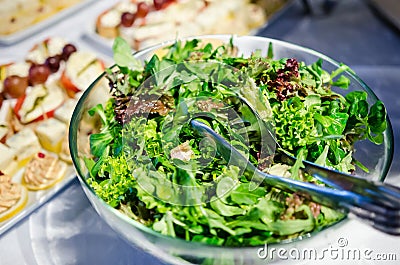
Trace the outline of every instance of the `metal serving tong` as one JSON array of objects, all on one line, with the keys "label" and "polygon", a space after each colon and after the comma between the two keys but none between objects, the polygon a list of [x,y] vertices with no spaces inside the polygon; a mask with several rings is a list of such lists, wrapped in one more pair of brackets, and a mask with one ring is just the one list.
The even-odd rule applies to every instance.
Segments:
[{"label": "metal serving tong", "polygon": [[[400,235],[400,188],[387,184],[369,181],[362,178],[346,174],[317,165],[307,161],[302,161],[305,167],[304,170],[330,187],[322,186],[311,183],[268,174],[259,170],[234,147],[221,136],[205,124],[194,119],[190,121],[192,127],[200,136],[207,137],[215,142],[218,151],[225,160],[241,169],[248,175],[252,176],[252,180],[256,183],[264,183],[286,191],[299,193],[317,203],[349,213],[365,221],[373,227],[383,232],[394,235]],[[283,154],[293,162],[297,159],[287,154]],[[258,114],[244,101],[256,115]]]}]

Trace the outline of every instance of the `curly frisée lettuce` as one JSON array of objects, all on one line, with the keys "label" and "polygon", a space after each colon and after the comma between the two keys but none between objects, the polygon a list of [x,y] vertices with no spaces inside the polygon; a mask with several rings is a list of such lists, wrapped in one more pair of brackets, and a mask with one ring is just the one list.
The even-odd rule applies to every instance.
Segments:
[{"label": "curly fris\u00e9e lettuce", "polygon": [[[321,59],[310,65],[292,58],[273,59],[272,44],[266,57],[256,50],[248,59],[237,55],[237,49],[230,43],[217,46],[194,39],[183,43],[179,41],[168,47],[162,57],[155,55],[143,64],[132,56],[129,46],[118,37],[114,44],[114,56],[118,67],[107,70],[112,97],[105,106],[99,105],[90,110],[90,115],[98,115],[102,123],[98,133],[90,134],[90,146],[93,157],[84,158],[89,171],[88,182],[100,198],[121,212],[163,234],[187,240],[225,246],[252,246],[292,238],[308,232],[319,230],[342,219],[346,214],[317,204],[298,194],[293,194],[262,184],[254,189],[249,179],[241,170],[225,161],[205,138],[201,139],[191,128],[188,122],[191,118],[199,118],[247,156],[250,162],[269,173],[316,183],[315,179],[303,172],[301,162],[292,165],[286,164],[281,155],[282,149],[300,158],[352,174],[360,163],[353,158],[354,143],[365,139],[377,144],[382,143],[386,125],[386,109],[380,100],[370,107],[365,91],[348,92],[344,97],[331,89],[347,89],[350,81],[342,72],[352,70],[344,65],[330,73],[323,69]],[[237,97],[237,93],[242,93],[265,120],[273,120],[280,149],[266,157],[261,155],[260,132],[255,119]],[[237,92],[231,84],[239,80],[241,75],[250,78],[250,85]],[[191,62],[209,62],[201,64]]]}]

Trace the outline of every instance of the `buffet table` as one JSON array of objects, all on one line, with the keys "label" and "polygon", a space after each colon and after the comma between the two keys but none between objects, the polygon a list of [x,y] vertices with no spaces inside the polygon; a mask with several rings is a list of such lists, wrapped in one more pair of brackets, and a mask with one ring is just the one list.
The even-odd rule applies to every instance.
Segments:
[{"label": "buffet table", "polygon": [[[400,31],[382,18],[365,0],[338,1],[328,15],[320,12],[306,13],[302,1],[296,1],[268,24],[257,35],[280,39],[314,49],[350,66],[373,90],[386,105],[393,126],[395,146],[393,164],[385,181],[400,186],[400,100],[398,96],[400,89]],[[105,223],[99,217],[89,203],[81,188],[78,180],[74,179],[41,207],[25,218],[0,237],[0,265],[13,264],[45,265],[52,264],[165,264],[149,254],[125,242]],[[391,254],[398,260],[341,260],[325,259],[320,261],[310,260],[285,261],[290,264],[398,264],[400,257],[400,238],[383,234],[356,220],[347,220],[310,239],[303,240],[306,247],[320,247],[336,244],[341,240],[346,240],[346,246],[363,250],[369,249],[378,254]],[[25,51],[35,43],[51,36],[61,36],[74,41],[82,47],[86,47],[96,51],[103,56],[111,58],[111,50],[105,45],[100,45],[90,36],[96,16],[102,11],[116,2],[111,0],[96,1],[41,31],[13,45],[0,45],[0,64],[22,59]]]}]

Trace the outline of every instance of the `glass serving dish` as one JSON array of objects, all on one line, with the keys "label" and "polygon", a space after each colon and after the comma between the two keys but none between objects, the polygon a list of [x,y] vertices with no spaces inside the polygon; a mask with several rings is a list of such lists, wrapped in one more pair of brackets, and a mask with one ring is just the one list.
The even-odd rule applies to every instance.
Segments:
[{"label": "glass serving dish", "polygon": [[[110,97],[109,91],[98,84],[106,79],[104,73],[86,90],[77,105],[71,120],[69,137],[72,159],[77,171],[80,182],[91,203],[100,216],[119,234],[129,242],[139,247],[170,264],[265,264],[266,261],[259,257],[260,246],[256,247],[222,247],[187,241],[163,235],[132,219],[110,206],[98,197],[87,181],[88,171],[83,159],[85,157],[90,157],[89,139],[88,134],[99,131],[100,123],[88,114],[88,110],[99,103],[104,104]],[[338,68],[340,64],[324,55],[312,50],[282,41],[267,38],[252,36],[211,35],[207,36],[193,37],[197,39],[214,39],[219,41],[228,42],[232,40],[233,44],[238,48],[239,53],[248,56],[256,50],[261,50],[262,54],[267,54],[270,42],[273,44],[274,58],[295,58],[310,65],[319,59],[323,60],[323,69],[330,72]],[[390,122],[387,117],[387,127],[384,133],[383,144],[377,145],[367,141],[361,141],[356,144],[355,157],[369,169],[369,173],[357,171],[358,175],[374,180],[383,181],[389,169],[392,160],[393,150],[393,134]],[[347,71],[343,74],[350,79],[350,87],[344,91],[334,91],[340,93],[347,93],[354,90],[362,90],[368,93],[368,103],[372,104],[378,100],[374,92],[355,74]],[[171,45],[173,41],[160,44],[134,53],[134,57],[142,61],[149,60],[153,54],[161,48]],[[279,242],[279,246],[289,246],[294,243],[298,244],[303,239],[312,237],[320,231],[316,231]]]}]

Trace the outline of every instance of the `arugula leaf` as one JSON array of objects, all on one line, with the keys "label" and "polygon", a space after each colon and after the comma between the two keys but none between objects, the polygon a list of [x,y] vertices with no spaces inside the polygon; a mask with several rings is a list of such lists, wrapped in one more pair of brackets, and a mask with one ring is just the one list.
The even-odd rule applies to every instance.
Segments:
[{"label": "arugula leaf", "polygon": [[301,148],[296,155],[296,159],[297,158],[295,163],[290,170],[291,174],[292,179],[296,179],[300,180],[300,169],[303,168],[304,168],[303,160],[306,160],[307,155],[307,151],[305,148]]},{"label": "arugula leaf", "polygon": [[277,218],[281,213],[283,209],[282,205],[281,205],[275,201],[269,199],[265,197],[264,198],[260,198],[258,202],[255,206],[255,209],[259,210],[258,211],[260,220],[265,224],[268,225],[271,223],[275,222]]},{"label": "arugula leaf", "polygon": [[182,47],[182,42],[179,40],[169,47],[167,55],[164,58],[169,59],[177,63],[181,63],[182,62],[189,57],[189,56],[198,45],[199,41],[200,40],[194,39],[192,40],[186,41],[184,45]]},{"label": "arugula leaf", "polygon": [[132,70],[140,70],[142,67],[142,63],[132,55],[132,51],[129,44],[123,38],[118,36],[114,40],[113,47],[112,45],[113,53],[113,58],[117,65],[121,67],[126,67],[131,69]]},{"label": "arugula leaf", "polygon": [[207,208],[204,209],[205,216],[210,227],[210,233],[213,235],[217,235],[217,231],[214,229],[217,228],[221,229],[232,235],[236,235],[235,231],[228,227],[225,223],[225,219],[221,216],[212,210]]},{"label": "arugula leaf", "polygon": [[258,199],[263,197],[267,194],[265,188],[259,187],[255,189],[251,190],[250,187],[250,183],[242,183],[236,187],[230,194],[231,201],[239,205],[251,205],[255,204],[258,200]]},{"label": "arugula leaf", "polygon": [[340,63],[340,66],[335,70],[331,72],[330,77],[332,80],[337,76],[346,71],[351,73],[354,74],[355,74],[353,70],[348,66],[342,63]]},{"label": "arugula leaf", "polygon": [[227,216],[244,215],[246,211],[236,206],[233,206],[225,204],[223,201],[215,197],[214,196],[211,200],[210,205],[212,209],[218,213],[223,216]]},{"label": "arugula leaf", "polygon": [[309,206],[303,204],[296,209],[296,212],[303,212],[303,213],[306,217],[306,219],[284,220],[275,220],[277,221],[271,223],[267,223],[270,229],[274,232],[280,235],[289,235],[302,232],[307,232],[313,230],[315,226],[316,222],[310,209]]},{"label": "arugula leaf", "polygon": [[[327,167],[327,160],[328,156],[329,146],[327,143],[324,148],[322,153],[320,155],[314,162],[314,163],[325,167],[326,165]],[[347,172],[346,170],[345,172]]]},{"label": "arugula leaf", "polygon": [[349,87],[350,83],[350,79],[349,79],[346,77],[342,75],[335,81],[331,81],[331,85],[336,86],[341,88],[346,89]]}]

